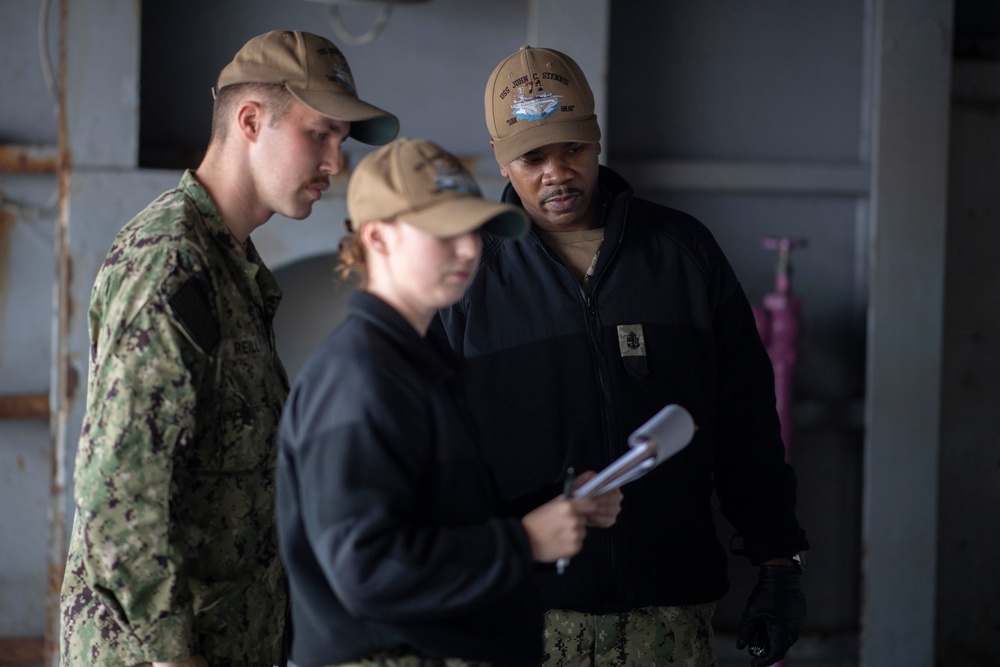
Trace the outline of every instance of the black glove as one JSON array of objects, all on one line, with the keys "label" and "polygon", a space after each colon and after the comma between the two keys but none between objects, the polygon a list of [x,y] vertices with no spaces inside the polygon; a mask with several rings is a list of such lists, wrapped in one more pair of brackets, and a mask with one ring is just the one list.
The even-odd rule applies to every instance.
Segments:
[{"label": "black glove", "polygon": [[750,647],[751,667],[766,667],[782,659],[798,638],[799,623],[806,613],[806,602],[800,586],[801,573],[795,566],[775,565],[761,565],[759,579],[751,593],[743,614],[737,637],[737,650]]}]

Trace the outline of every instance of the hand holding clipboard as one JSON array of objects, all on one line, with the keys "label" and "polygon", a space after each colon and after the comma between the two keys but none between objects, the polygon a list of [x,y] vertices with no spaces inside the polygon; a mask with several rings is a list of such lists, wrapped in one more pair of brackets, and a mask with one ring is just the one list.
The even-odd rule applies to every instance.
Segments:
[{"label": "hand holding clipboard", "polygon": [[[676,404],[666,406],[629,436],[630,450],[575,490],[571,491],[573,475],[572,467],[567,473],[566,498],[586,498],[598,496],[640,478],[688,445],[696,429],[693,419],[686,409]],[[569,562],[568,557],[557,560],[557,573],[562,574]]]},{"label": "hand holding clipboard", "polygon": [[578,488],[572,495],[577,498],[596,496],[640,478],[657,466],[687,446],[694,434],[695,426],[693,419],[686,409],[676,404],[666,406],[629,436],[630,450]]}]

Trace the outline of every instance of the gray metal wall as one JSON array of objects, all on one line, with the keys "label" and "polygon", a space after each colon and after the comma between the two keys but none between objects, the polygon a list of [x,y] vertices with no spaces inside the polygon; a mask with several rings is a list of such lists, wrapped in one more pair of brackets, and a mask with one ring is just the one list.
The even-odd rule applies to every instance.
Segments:
[{"label": "gray metal wall", "polygon": [[[871,66],[870,26],[866,21],[864,3],[692,2],[618,4],[612,14],[610,77],[608,86],[611,151],[608,164],[619,167],[647,197],[693,214],[709,226],[730,258],[749,298],[758,304],[775,286],[776,253],[760,246],[766,236],[804,238],[808,245],[792,253],[794,291],[802,298],[803,329],[795,381],[795,426],[791,457],[800,478],[800,516],[812,545],[804,586],[810,604],[807,634],[795,655],[829,664],[847,664],[856,659],[859,618],[862,419],[867,272],[867,208],[871,156],[867,81]],[[720,652],[728,648],[756,573],[741,557],[730,561],[733,590],[717,607]],[[657,38],[636,38],[637,25],[656,26]],[[722,543],[727,544],[733,531],[718,514]]]},{"label": "gray metal wall", "polygon": [[[53,332],[52,311],[55,268],[54,248],[55,192],[56,98],[48,90],[39,57],[37,25],[39,3],[25,0],[0,3],[0,146],[0,213],[0,637],[42,637],[46,619],[48,564],[50,485],[53,453],[48,417]],[[45,149],[6,149],[9,144],[49,147]]]},{"label": "gray metal wall", "polygon": [[[435,0],[396,9],[384,33],[369,46],[344,46],[364,97],[400,113],[404,135],[428,137],[471,159],[490,196],[501,187],[482,126],[481,88],[498,59],[529,41],[565,50],[582,63],[600,100],[606,162],[630,178],[641,195],[690,211],[713,229],[754,301],[772,288],[775,256],[758,245],[761,235],[806,236],[809,245],[793,254],[795,289],[804,301],[793,458],[800,475],[802,517],[814,546],[805,583],[811,606],[804,638],[792,656],[800,664],[934,664],[935,610],[939,649],[969,665],[996,664],[998,588],[991,566],[1000,554],[980,526],[996,519],[996,447],[990,448],[996,390],[988,349],[997,336],[988,247],[969,241],[974,233],[987,238],[996,203],[981,194],[988,184],[966,178],[996,170],[991,111],[978,107],[955,114],[951,180],[969,184],[951,208],[967,225],[950,231],[948,290],[943,279],[943,178],[946,156],[935,156],[947,140],[947,72],[951,3],[946,0],[828,2],[821,0],[610,2],[603,0]],[[60,2],[50,10],[51,54],[66,47],[66,146],[74,165],[64,186],[63,210],[32,218],[24,207],[0,214],[0,397],[50,398],[41,417],[35,399],[0,418],[0,637],[42,637],[54,631],[53,588],[71,514],[71,476],[86,377],[84,312],[93,275],[112,236],[123,223],[196,161],[209,132],[210,88],[217,72],[248,36],[273,28],[302,28],[328,34],[322,4],[247,0],[124,3],[113,0],[65,0],[67,33],[59,40]],[[0,147],[16,146],[42,173],[7,167],[0,149],[0,196],[42,206],[56,189],[57,124],[37,52],[38,0],[7,0],[0,4]],[[329,270],[344,211],[340,178],[308,221],[273,220],[253,236],[288,291],[276,327],[292,371],[337,317]],[[732,593],[719,606],[720,658],[730,660],[729,642],[754,572],[734,559]],[[937,433],[913,432],[914,425],[937,424],[938,391],[942,396],[940,540],[937,525]],[[943,320],[938,292],[948,296],[943,382],[935,375]],[[345,11],[352,28],[361,30],[374,12],[356,8]],[[928,323],[912,342],[904,332],[908,315]],[[931,203],[911,215],[916,189]],[[931,480],[925,501],[919,499],[919,483]],[[356,144],[348,153],[353,163],[365,149]],[[913,502],[914,512],[889,507]],[[892,549],[913,545],[900,559]]]}]

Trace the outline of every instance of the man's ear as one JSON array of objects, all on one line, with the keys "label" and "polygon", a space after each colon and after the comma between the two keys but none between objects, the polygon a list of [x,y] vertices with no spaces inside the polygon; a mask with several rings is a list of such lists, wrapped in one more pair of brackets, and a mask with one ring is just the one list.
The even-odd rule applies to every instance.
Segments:
[{"label": "man's ear", "polygon": [[264,121],[264,110],[260,103],[252,100],[245,100],[239,104],[236,113],[236,120],[240,133],[249,141],[255,141],[259,135],[262,124]]}]

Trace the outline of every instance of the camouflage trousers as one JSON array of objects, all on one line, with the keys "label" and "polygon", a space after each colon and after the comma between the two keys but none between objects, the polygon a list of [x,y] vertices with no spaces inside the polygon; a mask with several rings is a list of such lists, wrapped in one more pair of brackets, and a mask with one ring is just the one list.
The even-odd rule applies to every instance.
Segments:
[{"label": "camouflage trousers", "polygon": [[331,667],[491,667],[490,663],[452,658],[443,659],[435,658],[427,658],[399,652],[391,651],[377,654],[355,661],[347,663],[340,663]]},{"label": "camouflage trousers", "polygon": [[[252,663],[241,661],[236,661],[209,655],[210,656],[200,656],[208,662],[209,667],[277,667],[268,663]],[[129,667],[152,667],[152,663],[148,662],[140,662]],[[99,662],[93,662],[87,664],[95,665],[102,664]]]},{"label": "camouflage trousers", "polygon": [[655,667],[682,665],[686,667],[715,667],[716,661],[712,620],[716,605],[710,604],[676,607],[648,607],[617,614],[597,615],[565,610],[550,610],[545,617],[544,649],[545,654],[544,667]]}]

